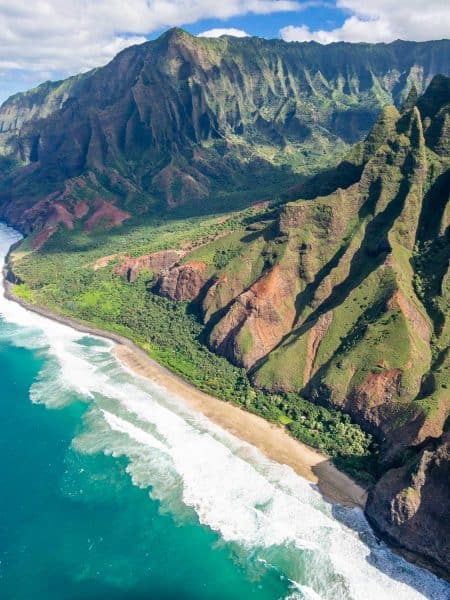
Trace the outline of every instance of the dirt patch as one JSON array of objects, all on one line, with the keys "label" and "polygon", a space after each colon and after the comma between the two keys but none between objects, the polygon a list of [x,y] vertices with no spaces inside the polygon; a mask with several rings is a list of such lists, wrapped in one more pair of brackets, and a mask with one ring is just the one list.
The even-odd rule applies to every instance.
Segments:
[{"label": "dirt patch", "polygon": [[34,238],[31,244],[32,248],[36,250],[40,249],[56,231],[58,227],[47,227],[41,230]]},{"label": "dirt patch", "polygon": [[102,257],[96,261],[95,262],[92,266],[92,270],[96,271],[105,267],[117,258],[118,254],[114,254]]},{"label": "dirt patch", "polygon": [[83,218],[84,217],[88,214],[89,210],[89,205],[84,201],[79,201],[74,207],[74,214],[77,219]]},{"label": "dirt patch", "polygon": [[96,226],[102,225],[108,229],[122,224],[127,219],[132,216],[128,213],[123,211],[109,202],[102,200],[97,202],[95,211],[89,219],[87,220],[85,229],[89,234]]},{"label": "dirt patch", "polygon": [[70,230],[72,230],[74,226],[73,224],[74,216],[67,210],[65,206],[59,203],[54,203],[54,210],[55,214],[51,219],[51,221],[55,221],[55,223],[62,223]]},{"label": "dirt patch", "polygon": [[431,330],[428,321],[414,305],[412,301],[405,296],[400,290],[397,290],[387,304],[387,308],[391,310],[397,305],[408,321],[412,324],[413,328],[425,343],[429,344],[431,336]]}]

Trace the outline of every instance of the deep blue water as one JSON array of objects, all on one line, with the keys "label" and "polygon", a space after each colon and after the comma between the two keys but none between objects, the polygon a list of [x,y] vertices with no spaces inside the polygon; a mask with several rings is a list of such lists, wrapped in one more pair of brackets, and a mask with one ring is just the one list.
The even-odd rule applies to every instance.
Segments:
[{"label": "deep blue water", "polygon": [[[267,460],[255,449],[231,436],[156,386],[132,376],[116,361],[109,342],[85,335],[32,314],[3,299],[0,303],[0,407],[2,419],[0,486],[0,596],[1,600],[133,599],[237,599],[320,598],[332,600],[447,599],[450,588],[445,583],[403,561],[375,539],[360,510],[336,508],[325,502],[312,486],[287,468]],[[16,234],[0,225],[0,252],[4,253]]]}]

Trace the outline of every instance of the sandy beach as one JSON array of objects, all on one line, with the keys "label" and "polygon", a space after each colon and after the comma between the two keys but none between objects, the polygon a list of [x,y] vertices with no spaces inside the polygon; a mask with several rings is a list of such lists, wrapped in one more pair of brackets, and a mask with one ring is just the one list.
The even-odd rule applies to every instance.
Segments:
[{"label": "sandy beach", "polygon": [[335,467],[329,459],[315,450],[291,437],[284,429],[238,407],[202,392],[158,364],[138,349],[120,343],[115,346],[115,356],[130,370],[139,375],[152,380],[195,410],[199,411],[215,423],[239,438],[258,448],[269,458],[279,463],[290,466],[296,473],[317,485],[323,495],[333,502],[348,506],[357,506],[364,507],[367,495],[364,489]]},{"label": "sandy beach", "polygon": [[269,458],[279,463],[290,466],[296,473],[316,485],[322,494],[332,502],[347,506],[357,506],[364,508],[367,498],[366,490],[334,466],[331,460],[312,448],[292,438],[283,427],[271,423],[230,403],[222,401],[199,390],[152,359],[140,348],[130,340],[117,334],[103,330],[77,320],[53,312],[43,307],[28,303],[13,294],[12,285],[4,278],[4,293],[7,298],[18,303],[27,309],[86,333],[111,340],[115,343],[114,351],[118,360],[132,372],[153,381],[193,409],[199,411],[215,423],[239,438],[255,446]]}]

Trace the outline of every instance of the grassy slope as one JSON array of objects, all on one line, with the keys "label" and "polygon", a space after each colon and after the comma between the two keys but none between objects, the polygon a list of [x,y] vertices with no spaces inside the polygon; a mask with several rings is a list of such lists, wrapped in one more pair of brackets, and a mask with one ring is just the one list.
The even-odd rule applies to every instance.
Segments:
[{"label": "grassy slope", "polygon": [[[303,201],[289,204],[284,208],[285,220],[293,222],[289,236],[302,255],[300,272],[302,288],[296,299],[297,317],[291,331],[253,372],[257,385],[268,390],[302,390],[309,398],[350,410],[367,427],[382,437],[398,438],[397,428],[416,418],[425,421],[419,432],[404,434],[403,444],[423,440],[428,434],[439,435],[448,410],[448,290],[448,280],[444,277],[449,257],[448,228],[448,187],[439,180],[448,172],[448,159],[426,149],[418,113],[414,110],[400,119],[397,111],[388,109],[361,152],[370,144],[369,161],[365,167],[358,186],[309,203]],[[384,400],[393,392],[375,392],[377,382],[398,372],[402,381],[393,395],[393,402]],[[330,320],[315,351],[311,352],[310,341],[324,316]],[[310,368],[305,370],[308,352],[312,354]],[[342,227],[340,217],[347,225]]]}]

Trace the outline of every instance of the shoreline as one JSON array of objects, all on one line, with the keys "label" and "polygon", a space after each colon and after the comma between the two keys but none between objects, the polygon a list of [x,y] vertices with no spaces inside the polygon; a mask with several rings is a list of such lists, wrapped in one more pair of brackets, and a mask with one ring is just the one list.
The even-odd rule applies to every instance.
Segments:
[{"label": "shoreline", "polygon": [[317,486],[324,497],[332,502],[345,506],[357,506],[364,509],[367,496],[367,492],[347,475],[336,468],[330,459],[312,448],[295,439],[281,426],[270,422],[259,416],[230,403],[223,401],[197,389],[193,385],[167,370],[144,353],[144,356],[127,345],[118,344],[113,351],[118,360],[134,373],[152,381],[167,390],[185,404],[204,415],[213,422],[238,438],[256,447],[268,458],[278,463],[289,466],[299,475]]},{"label": "shoreline", "polygon": [[299,475],[317,486],[322,495],[331,502],[339,505],[364,509],[367,498],[367,491],[347,475],[338,469],[327,456],[295,439],[281,426],[272,423],[231,403],[225,402],[198,389],[192,384],[158,363],[136,344],[128,338],[86,323],[77,319],[61,315],[41,306],[30,303],[12,294],[13,284],[6,279],[6,267],[3,272],[4,296],[9,300],[15,302],[30,311],[84,333],[110,340],[115,344],[113,352],[119,362],[135,375],[148,379],[166,390],[181,402],[204,415],[214,423],[243,441],[256,447],[268,458],[278,463],[289,466]]}]

